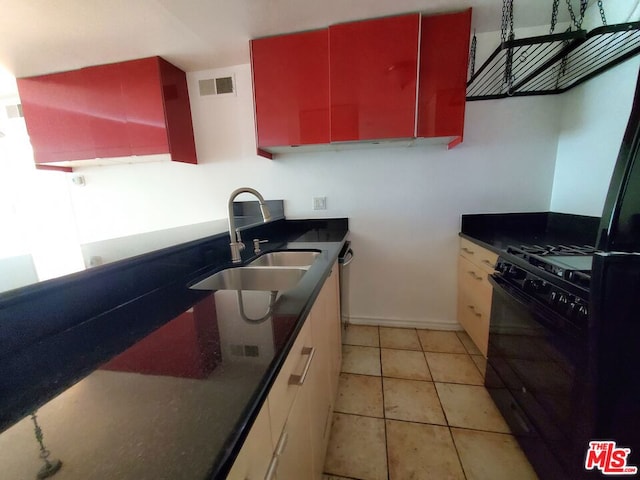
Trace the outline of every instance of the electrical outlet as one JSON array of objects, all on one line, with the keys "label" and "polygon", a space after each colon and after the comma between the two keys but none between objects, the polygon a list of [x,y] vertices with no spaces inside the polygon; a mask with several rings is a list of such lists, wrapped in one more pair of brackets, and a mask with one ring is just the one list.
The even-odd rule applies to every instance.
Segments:
[{"label": "electrical outlet", "polygon": [[313,197],[313,209],[316,210],[326,210],[327,208],[326,204],[327,198],[325,197]]}]

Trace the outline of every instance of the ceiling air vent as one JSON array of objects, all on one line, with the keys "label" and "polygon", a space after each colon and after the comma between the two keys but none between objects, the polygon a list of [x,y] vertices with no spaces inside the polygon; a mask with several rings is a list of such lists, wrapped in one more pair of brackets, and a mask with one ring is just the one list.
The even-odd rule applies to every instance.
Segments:
[{"label": "ceiling air vent", "polygon": [[21,104],[16,104],[14,105],[8,105],[5,107],[8,119],[14,118],[17,118],[24,117]]},{"label": "ceiling air vent", "polygon": [[201,96],[212,95],[235,95],[235,82],[233,76],[222,77],[199,80],[199,88]]}]

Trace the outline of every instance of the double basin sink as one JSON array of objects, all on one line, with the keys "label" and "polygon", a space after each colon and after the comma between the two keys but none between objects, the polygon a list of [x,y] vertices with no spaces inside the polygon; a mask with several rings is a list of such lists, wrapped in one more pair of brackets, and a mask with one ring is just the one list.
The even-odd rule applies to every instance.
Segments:
[{"label": "double basin sink", "polygon": [[295,287],[320,254],[318,251],[279,251],[264,254],[253,261],[246,266],[229,268],[216,273],[194,284],[190,288],[200,290],[247,290],[270,291],[284,291]]}]

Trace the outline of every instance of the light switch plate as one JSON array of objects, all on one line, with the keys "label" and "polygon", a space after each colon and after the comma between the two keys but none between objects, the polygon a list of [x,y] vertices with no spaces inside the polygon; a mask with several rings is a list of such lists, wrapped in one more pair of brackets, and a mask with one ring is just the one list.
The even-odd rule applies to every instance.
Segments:
[{"label": "light switch plate", "polygon": [[313,197],[313,209],[316,210],[325,210],[327,209],[326,202],[326,197]]}]

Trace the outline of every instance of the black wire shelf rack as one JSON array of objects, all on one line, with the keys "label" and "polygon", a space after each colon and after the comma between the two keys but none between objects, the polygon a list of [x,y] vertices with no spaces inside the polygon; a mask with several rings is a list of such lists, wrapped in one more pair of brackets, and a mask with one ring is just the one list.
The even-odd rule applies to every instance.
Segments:
[{"label": "black wire shelf rack", "polygon": [[501,44],[467,82],[467,101],[494,99],[516,96],[524,96],[554,94],[562,93],[586,81],[640,53],[640,22],[631,22],[599,27],[588,32],[581,30],[520,39],[508,40]]}]

